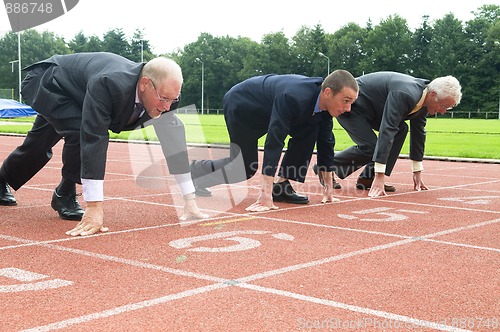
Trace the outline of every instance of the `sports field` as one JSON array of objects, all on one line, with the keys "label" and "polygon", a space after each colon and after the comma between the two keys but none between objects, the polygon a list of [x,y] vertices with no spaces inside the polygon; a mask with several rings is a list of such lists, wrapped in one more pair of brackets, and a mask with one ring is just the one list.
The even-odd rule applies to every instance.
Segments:
[{"label": "sports field", "polygon": [[[234,185],[213,187],[213,197],[197,198],[198,205],[210,217],[205,220],[179,221],[182,205],[178,189],[168,172],[158,144],[110,143],[106,173],[105,198],[105,222],[109,232],[87,237],[71,237],[64,234],[75,222],[61,220],[50,206],[51,195],[60,178],[62,141],[54,149],[54,159],[15,195],[19,204],[14,207],[0,206],[0,331],[256,331],[498,331],[500,327],[500,241],[500,177],[497,164],[425,160],[425,182],[431,190],[420,192],[413,191],[409,159],[399,160],[389,182],[398,190],[384,197],[369,198],[366,191],[355,189],[356,174],[340,182],[343,189],[334,191],[339,203],[320,204],[322,188],[311,170],[304,184],[296,184],[294,189],[309,196],[311,204],[299,205],[277,203],[279,210],[249,213],[244,210],[258,197],[259,177]],[[191,158],[217,158],[227,154],[227,150],[192,146],[189,151]],[[22,137],[0,136],[0,161],[22,142]],[[145,174],[142,170],[154,165],[155,173]],[[150,152],[159,158],[151,165]]]},{"label": "sports field", "polygon": [[[429,118],[426,128],[427,132],[426,151],[426,156],[491,159],[500,159],[500,120],[492,119],[488,120],[480,119],[457,119]],[[222,115],[178,114],[186,126],[186,134],[188,142],[204,144],[220,144],[224,145],[229,143],[229,138]],[[0,120],[0,132],[25,134],[31,127],[32,118],[23,118],[21,119],[6,119]],[[153,128],[147,128],[145,133],[139,131],[116,134],[110,133],[112,138],[126,140],[130,139],[139,140],[146,139],[157,140]],[[336,141],[335,150],[340,151],[352,145],[353,143],[343,128],[334,119],[334,133]],[[401,152],[404,155],[409,153],[408,138]],[[265,136],[258,141],[263,147]]]}]

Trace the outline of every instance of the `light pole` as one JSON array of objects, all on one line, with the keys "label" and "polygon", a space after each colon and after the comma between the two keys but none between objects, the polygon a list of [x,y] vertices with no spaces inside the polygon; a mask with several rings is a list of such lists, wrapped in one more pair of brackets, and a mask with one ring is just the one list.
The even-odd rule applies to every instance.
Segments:
[{"label": "light pole", "polygon": [[321,52],[318,53],[318,54],[323,57],[327,59],[328,60],[327,71],[328,69],[327,76],[330,74],[330,58]]},{"label": "light pole", "polygon": [[139,40],[141,41],[141,62],[144,62],[144,48],[143,44],[144,40],[143,39]]},{"label": "light pole", "polygon": [[203,116],[204,104],[204,63],[200,58],[196,58],[196,61],[201,63],[202,67],[201,82],[201,113]]},{"label": "light pole", "polygon": [[21,102],[21,58],[21,49],[20,36],[20,32],[17,32],[18,38],[18,59],[10,62],[12,66],[12,73],[14,70],[14,63],[18,62],[18,88],[19,98],[19,102]]},{"label": "light pole", "polygon": [[[12,73],[14,73],[14,64],[20,61],[18,60],[12,60],[14,61],[9,61],[10,65],[11,63]],[[12,94],[12,99],[14,99],[14,94],[12,90],[11,96]],[[19,102],[21,102],[21,98],[19,95]],[[20,89],[20,84],[19,87]]]}]

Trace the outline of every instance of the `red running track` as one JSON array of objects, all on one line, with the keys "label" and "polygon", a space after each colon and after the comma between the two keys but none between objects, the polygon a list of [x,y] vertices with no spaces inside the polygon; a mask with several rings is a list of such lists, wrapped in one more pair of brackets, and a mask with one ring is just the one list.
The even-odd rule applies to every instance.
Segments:
[{"label": "red running track", "polygon": [[[280,210],[249,214],[243,210],[257,199],[258,178],[235,185],[214,187],[212,198],[197,198],[198,205],[211,216],[208,220],[180,223],[178,218],[181,206],[176,187],[168,175],[158,146],[118,143],[110,143],[105,188],[105,223],[110,232],[88,237],[69,237],[64,234],[76,223],[61,220],[50,207],[51,192],[60,180],[60,144],[55,147],[53,160],[25,186],[15,193],[18,203],[15,207],[0,207],[0,331],[332,331],[336,330],[369,331],[461,331],[498,331],[500,327],[500,175],[498,164],[425,161],[424,180],[430,191],[413,192],[410,160],[400,159],[389,182],[397,187],[396,193],[375,199],[366,197],[368,192],[354,189],[356,174],[340,182],[344,188],[335,192],[341,202],[321,205],[321,188],[312,171],[304,184],[293,184],[296,190],[309,196],[311,203],[307,205],[278,204]],[[22,142],[22,137],[2,136],[0,147],[0,161]],[[190,151],[191,158],[224,156],[228,151],[197,147]],[[157,162],[151,180],[134,176],[147,166],[152,158]]]}]

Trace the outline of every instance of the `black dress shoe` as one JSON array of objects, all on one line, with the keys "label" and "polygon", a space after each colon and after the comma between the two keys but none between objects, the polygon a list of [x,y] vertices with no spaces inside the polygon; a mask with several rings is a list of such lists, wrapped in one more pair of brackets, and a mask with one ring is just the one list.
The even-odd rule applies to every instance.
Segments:
[{"label": "black dress shoe", "polygon": [[10,187],[5,183],[0,183],[0,205],[7,206],[13,206],[17,205],[16,199],[10,190]]},{"label": "black dress shoe", "polygon": [[[318,177],[321,185],[324,186],[324,180],[322,175],[318,168],[317,164],[313,164],[313,168],[312,166],[313,171]],[[332,171],[332,188],[335,189],[341,189],[341,185],[335,180],[334,174]]]},{"label": "black dress shoe", "polygon": [[[368,190],[370,189],[374,179],[370,179],[358,177],[356,185],[356,188],[362,190]],[[384,188],[385,192],[394,192],[396,191],[396,187],[391,185],[385,184],[384,183]]]},{"label": "black dress shoe", "polygon": [[272,195],[274,201],[281,202],[285,202],[295,204],[305,204],[309,203],[308,197],[303,195],[297,194],[290,184],[289,180],[279,183],[273,183],[273,191]]},{"label": "black dress shoe", "polygon": [[205,197],[210,197],[212,196],[212,192],[208,189],[206,188],[196,187],[195,185],[195,194],[196,196]]},{"label": "black dress shoe", "polygon": [[195,166],[197,162],[196,160],[193,160],[190,165],[190,169],[191,177],[192,177],[195,188],[195,194],[196,196],[205,197],[211,197],[212,193],[209,189],[202,187],[197,186],[196,182],[196,178],[202,176],[202,174],[198,174],[201,172],[195,168]]},{"label": "black dress shoe", "polygon": [[60,218],[67,220],[72,220],[79,221],[83,218],[84,211],[81,207],[76,197],[78,195],[73,194],[65,196],[60,196],[54,191],[51,202],[51,206],[54,210],[58,212]]}]

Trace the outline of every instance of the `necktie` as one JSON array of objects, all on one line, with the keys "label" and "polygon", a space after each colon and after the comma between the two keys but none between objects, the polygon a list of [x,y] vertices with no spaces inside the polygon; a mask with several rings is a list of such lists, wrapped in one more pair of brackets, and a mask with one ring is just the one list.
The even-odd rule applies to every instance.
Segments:
[{"label": "necktie", "polygon": [[128,121],[127,124],[128,125],[135,123],[139,118],[141,114],[143,111],[143,105],[139,103],[136,103],[134,109],[134,111]]}]

